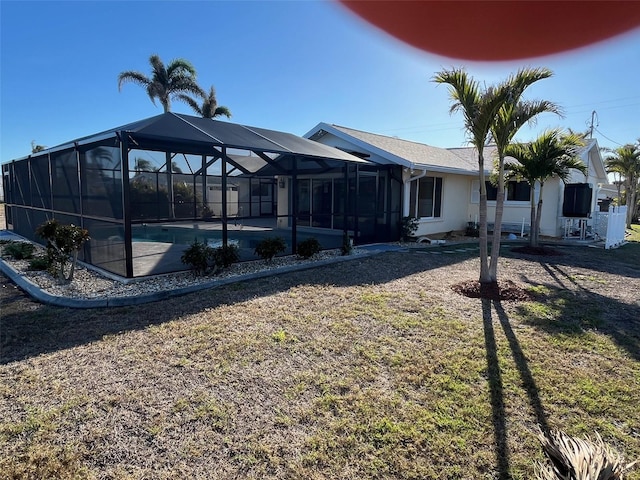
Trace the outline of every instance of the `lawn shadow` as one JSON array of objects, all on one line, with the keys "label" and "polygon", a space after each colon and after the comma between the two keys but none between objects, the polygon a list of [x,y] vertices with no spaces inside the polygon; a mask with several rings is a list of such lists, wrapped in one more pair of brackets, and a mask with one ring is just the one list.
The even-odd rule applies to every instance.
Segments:
[{"label": "lawn shadow", "polygon": [[541,402],[535,380],[528,365],[528,361],[512,328],[508,317],[500,301],[482,300],[483,325],[487,365],[488,379],[494,431],[495,453],[499,479],[506,480],[511,479],[506,415],[504,401],[504,392],[502,374],[500,369],[496,337],[493,321],[493,311],[495,311],[498,321],[507,340],[515,364],[518,370],[536,422],[546,434],[549,430],[547,418]]},{"label": "lawn shadow", "polygon": [[[596,331],[610,337],[616,345],[623,349],[635,360],[640,361],[640,303],[632,304],[623,302],[597,293],[597,282],[593,288],[586,287],[576,276],[569,273],[564,265],[541,263],[542,267],[553,281],[542,285],[547,291],[538,295],[539,301],[554,313],[548,317],[532,314],[524,304],[516,307],[524,322],[553,335],[581,335],[589,331]],[[524,276],[522,280],[538,287],[542,286],[537,282],[531,282]]]},{"label": "lawn shadow", "polygon": [[[383,284],[406,276],[457,263],[474,257],[474,253],[466,252],[450,255],[426,255],[411,252],[389,252],[315,268],[310,270],[279,274],[257,280],[243,281],[153,303],[128,307],[78,310],[39,304],[19,290],[13,288],[13,284],[0,275],[4,285],[0,292],[2,315],[0,319],[0,365],[97,341],[105,336],[143,329],[219,306],[243,302],[258,297],[276,294],[299,285],[314,284],[318,285],[349,286]],[[379,268],[371,268],[371,262],[378,264]]]},{"label": "lawn shadow", "polygon": [[502,376],[499,364],[495,334],[493,326],[491,301],[487,299],[482,299],[483,324],[487,365],[487,371],[490,395],[490,400],[492,411],[492,420],[494,431],[495,453],[498,471],[498,478],[501,480],[507,480],[511,477],[509,473],[510,467],[510,463],[507,436],[506,414],[504,404],[504,397]]}]

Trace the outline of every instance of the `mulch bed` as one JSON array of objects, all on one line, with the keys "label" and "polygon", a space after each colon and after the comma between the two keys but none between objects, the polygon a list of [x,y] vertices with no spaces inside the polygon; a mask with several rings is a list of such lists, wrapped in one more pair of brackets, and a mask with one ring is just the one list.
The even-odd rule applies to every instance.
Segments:
[{"label": "mulch bed", "polygon": [[532,299],[531,294],[523,288],[510,281],[490,283],[482,283],[478,281],[466,281],[453,285],[452,288],[456,293],[472,298],[479,298],[500,301],[527,301]]}]

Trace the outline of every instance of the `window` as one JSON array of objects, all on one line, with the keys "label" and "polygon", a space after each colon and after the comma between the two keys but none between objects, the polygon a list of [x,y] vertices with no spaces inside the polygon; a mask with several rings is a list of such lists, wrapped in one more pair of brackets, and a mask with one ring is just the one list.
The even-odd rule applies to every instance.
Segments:
[{"label": "window", "polygon": [[419,179],[411,182],[410,193],[410,215],[419,218],[437,218],[441,217],[442,190],[442,177],[423,177]]},{"label": "window", "polygon": [[[511,201],[530,201],[530,186],[527,182],[509,181],[506,187],[506,200]],[[495,201],[497,198],[497,188],[487,181],[486,183],[487,195],[487,201]]]}]

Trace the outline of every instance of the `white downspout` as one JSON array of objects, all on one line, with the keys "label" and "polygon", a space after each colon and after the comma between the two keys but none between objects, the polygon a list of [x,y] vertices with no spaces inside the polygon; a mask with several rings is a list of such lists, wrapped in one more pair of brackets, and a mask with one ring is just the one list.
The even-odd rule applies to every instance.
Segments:
[{"label": "white downspout", "polygon": [[425,177],[428,173],[426,169],[422,170],[420,174],[415,176],[411,176],[414,170],[412,167],[410,170],[410,175],[408,179],[404,181],[403,186],[404,197],[403,208],[403,216],[409,216],[410,190],[410,186],[408,189],[407,186],[412,181]]}]

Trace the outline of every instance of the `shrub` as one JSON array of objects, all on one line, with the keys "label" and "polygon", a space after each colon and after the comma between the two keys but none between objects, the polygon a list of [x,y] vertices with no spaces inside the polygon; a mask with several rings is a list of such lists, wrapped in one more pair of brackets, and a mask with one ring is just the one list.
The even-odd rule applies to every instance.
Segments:
[{"label": "shrub", "polygon": [[33,254],[35,250],[35,246],[28,242],[17,241],[13,241],[5,245],[4,250],[4,254],[9,256],[17,260],[28,259],[32,258]]},{"label": "shrub", "polygon": [[343,240],[341,248],[341,252],[343,256],[349,255],[352,253],[353,247],[351,240],[348,234],[344,232],[343,236]]},{"label": "shrub", "polygon": [[404,241],[408,241],[410,237],[414,236],[414,235],[417,230],[418,226],[418,220],[414,217],[410,216],[406,216],[401,218],[400,224],[401,236]]},{"label": "shrub", "polygon": [[301,257],[306,259],[310,258],[321,251],[321,246],[316,238],[311,237],[303,241],[298,243],[297,248],[297,254]]},{"label": "shrub", "polygon": [[48,255],[41,255],[31,259],[29,263],[29,269],[32,270],[42,271],[49,270],[52,265],[51,260]]},{"label": "shrub", "polygon": [[227,244],[229,245],[219,247],[214,250],[213,256],[215,264],[217,267],[222,269],[230,267],[235,262],[239,261],[239,250],[237,245],[231,244]]},{"label": "shrub", "polygon": [[279,253],[283,253],[286,249],[286,244],[284,240],[280,237],[269,237],[271,238],[266,238],[258,243],[255,248],[255,254],[259,256],[266,261],[270,261]]},{"label": "shrub", "polygon": [[227,268],[239,260],[239,256],[238,247],[234,244],[219,247],[214,249],[206,244],[195,240],[187,250],[181,255],[181,261],[185,264],[190,266],[195,275],[201,275],[214,273],[222,269]]},{"label": "shrub", "polygon": [[202,275],[208,273],[211,268],[212,253],[213,249],[204,243],[195,240],[184,252],[181,258],[182,263],[190,266],[195,275]]},{"label": "shrub", "polygon": [[[51,263],[51,269],[60,282],[67,283],[72,281],[79,251],[86,241],[90,240],[88,231],[72,224],[66,225],[60,224],[54,219],[41,224],[36,230],[36,234],[47,241],[47,254]],[[67,265],[70,264],[69,268],[67,273]]]}]

